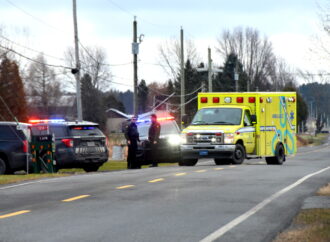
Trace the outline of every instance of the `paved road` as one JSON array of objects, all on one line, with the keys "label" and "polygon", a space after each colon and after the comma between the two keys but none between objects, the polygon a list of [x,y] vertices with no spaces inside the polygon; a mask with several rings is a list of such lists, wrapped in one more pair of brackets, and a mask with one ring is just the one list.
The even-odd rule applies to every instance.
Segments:
[{"label": "paved road", "polygon": [[292,218],[299,210],[305,198],[312,195],[318,188],[330,181],[330,147],[329,144],[315,148],[302,148],[297,156],[290,159],[282,166],[267,166],[262,160],[248,161],[242,166],[215,166],[211,160],[202,160],[194,167],[169,167],[80,175],[69,177],[50,179],[0,187],[0,241],[133,241],[233,241],[270,241],[291,222]]}]

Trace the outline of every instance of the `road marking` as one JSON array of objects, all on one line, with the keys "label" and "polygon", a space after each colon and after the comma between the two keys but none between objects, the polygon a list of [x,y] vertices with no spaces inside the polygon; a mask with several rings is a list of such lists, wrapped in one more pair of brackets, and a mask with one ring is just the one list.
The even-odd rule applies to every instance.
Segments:
[{"label": "road marking", "polygon": [[82,195],[78,196],[70,198],[63,200],[61,201],[64,202],[69,202],[84,198],[91,196],[89,195]]},{"label": "road marking", "polygon": [[202,173],[208,171],[206,170],[198,170],[194,172],[198,173]]},{"label": "road marking", "polygon": [[159,178],[157,179],[156,179],[148,181],[150,183],[154,183],[162,181],[164,181],[164,179],[163,178]]},{"label": "road marking", "polygon": [[233,165],[230,165],[229,168],[235,168],[237,166]]},{"label": "road marking", "polygon": [[329,169],[330,169],[330,165],[329,167],[322,169],[318,171],[305,176],[301,178],[295,182],[279,191],[275,193],[271,196],[267,198],[257,205],[246,212],[225,225],[212,233],[200,241],[201,242],[209,242],[217,240],[227,232],[235,227],[263,208],[268,204],[277,198],[299,185],[311,177],[319,174]]},{"label": "road marking", "polygon": [[214,170],[224,170],[224,168],[214,168]]},{"label": "road marking", "polygon": [[31,212],[31,210],[23,210],[19,211],[3,215],[0,216],[0,219],[2,219],[10,217],[19,215]]},{"label": "road marking", "polygon": [[115,188],[119,190],[121,189],[124,189],[131,188],[135,187],[135,185],[126,185],[117,187]]},{"label": "road marking", "polygon": [[184,173],[176,173],[175,176],[183,176],[187,174],[188,173],[182,172]]}]

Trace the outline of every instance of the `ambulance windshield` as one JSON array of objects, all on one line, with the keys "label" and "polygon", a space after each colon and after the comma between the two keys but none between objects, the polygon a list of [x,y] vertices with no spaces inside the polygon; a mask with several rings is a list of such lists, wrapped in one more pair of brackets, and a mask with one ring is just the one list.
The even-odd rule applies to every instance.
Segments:
[{"label": "ambulance windshield", "polygon": [[198,110],[198,111],[195,115],[191,123],[191,125],[239,125],[241,124],[242,114],[242,109],[238,108],[205,108]]}]

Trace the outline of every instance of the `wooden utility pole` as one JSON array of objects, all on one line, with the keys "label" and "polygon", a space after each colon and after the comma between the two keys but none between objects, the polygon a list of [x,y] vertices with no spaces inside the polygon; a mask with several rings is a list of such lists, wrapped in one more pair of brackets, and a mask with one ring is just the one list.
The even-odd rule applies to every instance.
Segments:
[{"label": "wooden utility pole", "polygon": [[82,121],[83,119],[82,112],[81,93],[80,74],[80,66],[79,51],[79,47],[78,40],[79,42],[78,36],[77,17],[76,0],[73,0],[73,13],[74,31],[74,35],[75,51],[75,55],[76,69],[72,72],[75,76],[76,82],[76,89],[77,109],[77,117],[78,121]]},{"label": "wooden utility pole", "polygon": [[137,88],[138,79],[137,70],[137,57],[139,50],[139,45],[137,42],[137,24],[136,17],[134,17],[133,26],[133,41],[132,45],[133,61],[133,80],[134,86],[133,103],[133,107],[134,115],[137,115],[138,113],[138,107]]},{"label": "wooden utility pole", "polygon": [[208,48],[208,86],[209,92],[212,92],[213,88],[212,84],[212,80],[213,70],[212,65],[211,52],[211,48]]},{"label": "wooden utility pole", "polygon": [[181,73],[181,128],[183,128],[183,121],[185,113],[185,80],[184,63],[184,35],[182,27],[181,26],[180,36],[181,56],[180,54],[181,60],[181,71],[180,69]]}]

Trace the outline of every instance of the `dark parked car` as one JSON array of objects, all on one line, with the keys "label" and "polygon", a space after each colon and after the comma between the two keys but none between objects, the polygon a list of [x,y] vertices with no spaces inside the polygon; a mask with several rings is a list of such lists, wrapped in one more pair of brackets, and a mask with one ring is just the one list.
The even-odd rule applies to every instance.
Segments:
[{"label": "dark parked car", "polygon": [[27,170],[27,165],[31,162],[31,157],[29,153],[29,145],[30,135],[29,124],[12,122],[0,122],[0,174],[9,174],[19,170]]},{"label": "dark parked car", "polygon": [[31,127],[33,136],[34,135],[54,134],[56,147],[55,155],[56,167],[57,169],[66,168],[83,168],[86,172],[97,171],[102,164],[108,160],[108,150],[106,137],[98,127],[98,124],[90,122],[74,122],[56,121],[43,122],[34,124]]},{"label": "dark parked car", "polygon": [[[180,142],[181,138],[180,134],[180,130],[173,116],[168,113],[164,112],[156,113],[157,119],[161,126],[160,139],[158,149],[157,161],[163,163],[174,163],[179,161],[180,157]],[[152,163],[151,156],[150,145],[148,139],[148,134],[149,128],[151,124],[150,118],[151,112],[150,114],[142,115],[139,118],[137,122],[138,131],[140,136],[141,143],[138,145],[137,156],[138,160],[141,165],[147,165]]]}]

